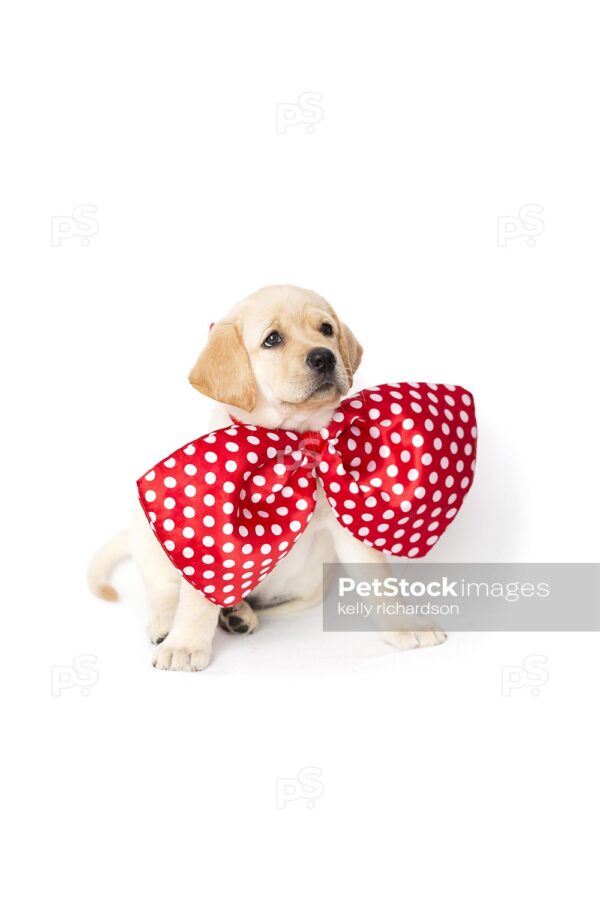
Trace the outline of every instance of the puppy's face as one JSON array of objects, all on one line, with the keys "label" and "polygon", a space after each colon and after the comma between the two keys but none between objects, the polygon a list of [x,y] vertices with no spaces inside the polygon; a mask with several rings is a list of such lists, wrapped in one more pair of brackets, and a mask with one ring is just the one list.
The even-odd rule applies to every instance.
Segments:
[{"label": "puppy's face", "polygon": [[316,293],[293,287],[278,286],[263,289],[237,305],[225,319],[215,325],[211,331],[208,343],[191,373],[190,381],[198,390],[219,401],[250,411],[260,402],[296,413],[335,406],[352,385],[352,377],[360,361],[362,349],[349,329],[341,323],[330,305]]},{"label": "puppy's face", "polygon": [[317,295],[301,297],[274,298],[262,307],[257,303],[245,318],[242,326],[244,342],[258,388],[269,401],[283,404],[308,407],[330,403],[336,404],[351,386],[353,372],[346,367],[342,353],[344,338],[342,327],[332,309]]}]

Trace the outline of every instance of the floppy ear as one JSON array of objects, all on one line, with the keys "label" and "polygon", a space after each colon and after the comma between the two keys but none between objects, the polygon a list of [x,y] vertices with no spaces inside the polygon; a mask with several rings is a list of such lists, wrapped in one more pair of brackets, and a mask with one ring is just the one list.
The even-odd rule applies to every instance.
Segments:
[{"label": "floppy ear", "polygon": [[348,377],[349,377],[350,387],[352,386],[352,377],[358,368],[362,357],[363,349],[353,333],[349,327],[343,323],[339,321],[340,345],[340,351]]},{"label": "floppy ear", "polygon": [[246,411],[252,411],[256,403],[256,385],[249,358],[237,326],[234,322],[219,322],[212,327],[206,346],[200,355],[189,376],[190,383],[203,394],[219,402],[235,406]]}]

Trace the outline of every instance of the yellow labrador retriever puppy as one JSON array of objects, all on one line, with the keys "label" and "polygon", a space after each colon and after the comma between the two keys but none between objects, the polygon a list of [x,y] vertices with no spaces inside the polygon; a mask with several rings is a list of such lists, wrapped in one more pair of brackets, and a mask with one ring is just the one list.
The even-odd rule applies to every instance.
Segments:
[{"label": "yellow labrador retriever puppy", "polygon": [[[260,290],[236,305],[210,332],[208,341],[190,374],[190,382],[197,390],[218,402],[210,428],[228,427],[233,417],[242,423],[311,432],[327,426],[342,397],[349,391],[363,352],[358,340],[323,298],[311,291],[291,286],[271,286]],[[115,537],[99,550],[90,565],[88,581],[93,594],[115,600],[117,592],[107,583],[113,564],[131,552],[142,574],[150,604],[150,637],[157,646],[153,664],[160,669],[195,671],[205,668],[210,659],[213,639],[219,619],[224,630],[246,633],[256,630],[258,619],[255,611],[277,606],[290,611],[318,603],[322,597],[322,563],[337,559],[353,563],[383,561],[383,555],[353,537],[337,521],[320,489],[315,514],[293,550],[279,563],[247,600],[229,609],[220,609],[181,577],[160,546],[139,503],[135,505],[129,531]],[[418,631],[383,632],[383,638],[402,650],[441,643],[445,638],[443,631]]]}]

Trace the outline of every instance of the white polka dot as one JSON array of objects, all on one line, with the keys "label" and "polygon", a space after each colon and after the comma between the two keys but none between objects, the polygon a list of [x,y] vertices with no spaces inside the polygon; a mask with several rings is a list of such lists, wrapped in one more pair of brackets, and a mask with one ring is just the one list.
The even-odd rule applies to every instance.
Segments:
[{"label": "white polka dot", "polygon": [[174,529],[175,525],[174,521],[168,518],[163,521],[163,528],[167,531],[171,531]]},{"label": "white polka dot", "polygon": [[146,491],[144,496],[146,501],[151,502],[155,501],[157,496],[154,490],[149,490],[147,491]]}]

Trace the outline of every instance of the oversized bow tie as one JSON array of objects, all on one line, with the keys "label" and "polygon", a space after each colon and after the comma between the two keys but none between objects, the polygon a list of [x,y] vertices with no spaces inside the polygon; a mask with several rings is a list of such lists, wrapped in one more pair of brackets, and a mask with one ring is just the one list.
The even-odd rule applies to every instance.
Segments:
[{"label": "oversized bow tie", "polygon": [[140,500],[154,532],[172,562],[192,586],[218,605],[230,606],[247,596],[293,548],[312,519],[319,483],[339,523],[357,539],[389,556],[421,557],[427,554],[455,517],[472,483],[476,446],[476,423],[472,394],[458,386],[411,382],[379,385],[342,401],[327,428],[311,432],[297,432],[236,423],[203,436],[174,452],[137,481]]}]

